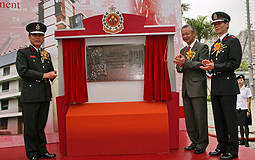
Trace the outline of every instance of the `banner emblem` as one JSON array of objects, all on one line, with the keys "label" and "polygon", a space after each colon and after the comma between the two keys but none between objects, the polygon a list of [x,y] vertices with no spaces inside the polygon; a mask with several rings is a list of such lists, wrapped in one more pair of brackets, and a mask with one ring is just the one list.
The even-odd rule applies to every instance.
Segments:
[{"label": "banner emblem", "polygon": [[109,12],[105,12],[105,15],[104,13],[102,21],[103,23],[103,30],[107,33],[115,34],[122,31],[124,28],[123,22],[124,24],[124,18],[122,14],[118,11],[116,11],[116,7],[114,7],[113,5],[107,9],[109,9]]}]

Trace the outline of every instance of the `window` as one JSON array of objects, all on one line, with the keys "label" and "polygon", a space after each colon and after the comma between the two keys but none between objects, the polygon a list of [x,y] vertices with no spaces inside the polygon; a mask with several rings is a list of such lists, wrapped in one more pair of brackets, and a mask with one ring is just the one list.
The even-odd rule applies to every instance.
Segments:
[{"label": "window", "polygon": [[3,100],[1,103],[1,110],[8,110],[8,100]]},{"label": "window", "polygon": [[10,66],[8,67],[3,68],[3,76],[9,75],[10,73]]},{"label": "window", "polygon": [[7,129],[8,122],[8,118],[1,118],[0,121],[0,129]]},{"label": "window", "polygon": [[44,3],[42,0],[39,4],[38,2],[38,20],[41,22],[45,21],[44,20]]},{"label": "window", "polygon": [[9,90],[9,82],[6,82],[2,84],[2,92],[8,92]]}]

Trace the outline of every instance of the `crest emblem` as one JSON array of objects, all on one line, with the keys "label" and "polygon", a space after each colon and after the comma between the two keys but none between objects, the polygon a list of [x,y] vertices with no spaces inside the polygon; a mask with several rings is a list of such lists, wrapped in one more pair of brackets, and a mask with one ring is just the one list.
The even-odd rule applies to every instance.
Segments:
[{"label": "crest emblem", "polygon": [[116,11],[116,7],[114,7],[113,5],[107,9],[109,9],[109,12],[105,12],[105,15],[104,13],[102,21],[103,23],[103,30],[107,33],[115,34],[116,33],[121,32],[124,28],[123,24],[124,22],[124,18],[122,14],[118,11]]},{"label": "crest emblem", "polygon": [[214,13],[214,19],[217,19],[218,18],[216,13]]},{"label": "crest emblem", "polygon": [[39,24],[36,25],[36,30],[39,30],[40,28]]}]

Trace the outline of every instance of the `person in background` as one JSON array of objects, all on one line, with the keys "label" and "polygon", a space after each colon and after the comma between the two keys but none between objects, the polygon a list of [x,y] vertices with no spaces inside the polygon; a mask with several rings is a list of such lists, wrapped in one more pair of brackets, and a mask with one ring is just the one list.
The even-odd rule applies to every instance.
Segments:
[{"label": "person in background", "polygon": [[238,131],[236,109],[237,94],[239,94],[239,89],[235,74],[234,72],[240,65],[242,57],[242,52],[241,45],[239,39],[234,36],[229,35],[228,31],[229,27],[230,17],[229,15],[223,12],[216,12],[212,14],[212,23],[214,27],[215,32],[218,34],[219,38],[213,45],[211,48],[209,60],[204,60],[201,68],[205,70],[209,70],[213,75],[211,79],[211,96],[214,119],[215,128],[217,137],[218,144],[215,150],[208,153],[211,156],[220,156],[220,159],[233,159],[238,157],[239,146],[238,141]]},{"label": "person in background", "polygon": [[53,81],[57,74],[53,67],[50,55],[46,50],[42,50],[41,46],[44,41],[44,34],[47,30],[46,26],[42,23],[34,22],[27,25],[26,28],[29,34],[28,37],[30,41],[31,45],[28,47],[23,49],[19,49],[17,53],[16,64],[16,68],[19,75],[22,78],[23,84],[20,101],[21,102],[22,112],[24,127],[24,140],[25,144],[26,154],[29,160],[36,160],[42,158],[48,159],[57,157],[55,154],[50,154],[47,150],[46,145],[47,143],[44,129],[47,121],[50,102],[52,97],[51,90],[51,86],[50,81]]},{"label": "person in background", "polygon": [[176,69],[178,73],[183,73],[182,88],[182,92],[184,108],[186,126],[189,137],[192,142],[190,146],[183,148],[186,150],[195,150],[194,153],[199,154],[204,153],[207,147],[209,142],[208,137],[208,131],[207,108],[207,90],[206,75],[205,71],[199,68],[202,64],[203,60],[209,57],[209,48],[206,44],[198,42],[195,38],[196,32],[193,27],[189,25],[183,26],[181,31],[183,40],[188,44],[180,51],[181,54],[175,57],[174,62],[176,65]]},{"label": "person in background", "polygon": [[[245,84],[245,79],[244,75],[239,75],[237,78],[238,83],[240,91],[240,94],[237,95],[237,104],[236,108],[237,116],[237,123],[239,127],[240,125],[240,132],[242,140],[241,141],[239,144],[242,145],[246,145],[244,146],[249,147],[248,139],[249,137],[249,129],[248,125],[250,125],[252,124],[251,117],[251,98],[252,96],[250,88],[249,88],[243,84]],[[244,142],[244,134],[245,132],[246,139]],[[245,131],[244,129],[245,127]]]}]

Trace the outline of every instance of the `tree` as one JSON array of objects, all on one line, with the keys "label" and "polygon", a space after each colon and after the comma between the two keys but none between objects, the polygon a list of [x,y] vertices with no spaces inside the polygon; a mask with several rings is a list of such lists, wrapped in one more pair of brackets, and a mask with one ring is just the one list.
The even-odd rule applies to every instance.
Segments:
[{"label": "tree", "polygon": [[242,61],[241,62],[240,67],[236,70],[238,71],[248,71],[248,66],[249,64],[244,60]]},{"label": "tree", "polygon": [[190,4],[185,3],[181,4],[181,12],[183,16],[183,13],[188,11],[190,9],[189,5],[190,7]]},{"label": "tree", "polygon": [[201,39],[211,39],[215,37],[217,37],[217,33],[214,30],[213,25],[210,24],[213,22],[209,21],[210,22],[206,21],[207,16],[203,16],[199,15],[196,19],[193,18],[189,19],[191,18],[186,18],[184,17],[185,22],[190,25],[193,26],[196,32],[196,40],[197,38],[200,43]]}]

